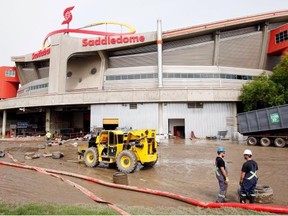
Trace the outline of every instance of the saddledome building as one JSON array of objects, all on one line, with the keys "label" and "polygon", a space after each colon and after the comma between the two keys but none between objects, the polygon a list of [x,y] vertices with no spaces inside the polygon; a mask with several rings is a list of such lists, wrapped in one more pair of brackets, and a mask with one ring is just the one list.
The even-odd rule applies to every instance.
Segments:
[{"label": "saddledome building", "polygon": [[190,138],[192,131],[196,137],[217,136],[219,131],[228,131],[227,137],[232,137],[237,130],[237,124],[236,115],[239,110],[239,96],[242,85],[248,82],[265,71],[269,73],[280,60],[281,55],[287,46],[288,11],[276,12],[229,20],[202,25],[162,32],[159,20],[155,32],[108,36],[98,36],[86,38],[73,37],[69,34],[56,34],[50,37],[51,45],[37,52],[11,58],[16,66],[21,86],[18,90],[16,97],[0,101],[0,108],[2,112],[2,134],[9,132],[14,135],[31,135],[48,130],[54,132],[65,128],[77,131],[89,132],[93,127],[103,127],[107,129],[113,129],[117,127],[138,129],[152,128],[163,134],[171,133],[176,136]]}]

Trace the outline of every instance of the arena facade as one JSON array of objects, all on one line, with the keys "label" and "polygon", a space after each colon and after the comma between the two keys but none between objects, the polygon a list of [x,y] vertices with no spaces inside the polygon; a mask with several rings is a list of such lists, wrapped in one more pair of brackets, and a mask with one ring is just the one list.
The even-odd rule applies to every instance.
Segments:
[{"label": "arena facade", "polygon": [[273,68],[280,60],[284,47],[275,48],[275,45],[286,43],[287,36],[288,10],[246,17],[168,31],[162,31],[161,20],[155,21],[156,30],[153,32],[104,36],[77,37],[66,32],[50,35],[50,46],[44,46],[42,50],[24,55],[11,58],[17,69],[21,86],[18,90],[16,97],[0,101],[0,108],[2,112],[2,134],[19,135],[33,135],[48,130],[53,132],[68,128],[74,131],[88,132],[94,127],[103,127],[107,129],[113,129],[117,127],[138,129],[147,128],[152,128],[157,130],[159,134],[166,134],[170,133],[175,136],[189,138],[193,135],[200,138],[208,136],[217,136],[219,131],[227,131],[227,137],[234,137],[237,130],[237,124],[236,115],[239,110],[239,96],[242,85],[248,82],[265,71],[270,74]]}]

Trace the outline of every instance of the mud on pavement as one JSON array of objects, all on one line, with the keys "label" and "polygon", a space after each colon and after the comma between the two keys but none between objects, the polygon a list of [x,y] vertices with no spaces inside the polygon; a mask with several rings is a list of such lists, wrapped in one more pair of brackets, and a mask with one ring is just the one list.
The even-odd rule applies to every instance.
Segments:
[{"label": "mud on pavement", "polygon": [[[218,192],[218,185],[214,171],[214,163],[217,147],[222,146],[226,149],[225,159],[227,163],[230,181],[227,195],[230,202],[238,202],[237,192],[241,166],[244,161],[242,153],[247,147],[253,151],[253,157],[259,165],[259,179],[258,184],[270,186],[273,190],[273,203],[268,205],[275,205],[288,206],[287,164],[288,158],[288,147],[284,148],[253,146],[248,146],[244,143],[227,141],[209,140],[171,139],[162,141],[159,145],[159,158],[157,163],[152,169],[144,169],[140,164],[134,173],[128,174],[128,181],[129,185],[166,191],[186,196],[205,202],[214,202]],[[87,168],[83,162],[77,163],[77,145],[87,144],[87,141],[71,140],[60,145],[55,145],[43,149],[38,146],[45,144],[44,138],[33,139],[18,139],[1,141],[0,150],[9,153],[20,162],[29,165],[71,172],[89,176],[112,183],[113,175],[117,170],[102,164],[95,168]],[[9,167],[1,165],[0,200],[12,202],[44,202],[65,204],[94,203],[90,199],[74,188],[55,178],[32,171]],[[136,192],[114,189],[70,177],[65,177],[85,187],[102,199],[119,205],[144,206],[166,206],[173,207],[180,206],[189,207],[189,205],[172,199],[142,194]],[[64,155],[58,160],[51,157],[43,157],[43,153],[50,153],[60,151]],[[25,158],[26,152],[35,152],[40,154],[40,158],[30,159]],[[1,161],[12,162],[7,155]]]}]

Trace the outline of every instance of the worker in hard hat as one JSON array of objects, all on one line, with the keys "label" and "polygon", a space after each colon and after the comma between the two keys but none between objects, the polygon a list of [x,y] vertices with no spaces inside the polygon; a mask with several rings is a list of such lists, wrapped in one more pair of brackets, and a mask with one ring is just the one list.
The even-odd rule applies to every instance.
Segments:
[{"label": "worker in hard hat", "polygon": [[246,203],[246,199],[248,199],[250,203],[254,203],[255,199],[255,189],[257,182],[258,178],[257,176],[258,166],[257,162],[252,159],[252,151],[248,149],[246,149],[243,153],[246,162],[243,163],[240,176],[240,181],[239,183],[241,187],[240,190],[240,203]]},{"label": "worker in hard hat", "polygon": [[219,147],[218,149],[217,147],[217,156],[215,161],[215,165],[216,169],[215,168],[216,175],[219,185],[219,192],[216,201],[218,203],[226,202],[226,196],[228,185],[229,180],[228,175],[226,164],[224,160],[225,154],[225,150],[223,147]]},{"label": "worker in hard hat", "polygon": [[51,144],[52,134],[51,135],[50,131],[47,131],[45,135],[46,136],[46,140],[48,145]]}]

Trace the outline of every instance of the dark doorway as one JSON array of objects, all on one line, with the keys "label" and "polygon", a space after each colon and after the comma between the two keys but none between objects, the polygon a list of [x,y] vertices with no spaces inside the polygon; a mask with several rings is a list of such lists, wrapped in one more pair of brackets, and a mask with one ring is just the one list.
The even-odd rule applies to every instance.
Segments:
[{"label": "dark doorway", "polygon": [[183,126],[174,126],[173,130],[174,128],[174,136],[182,138],[185,138],[185,127]]}]

